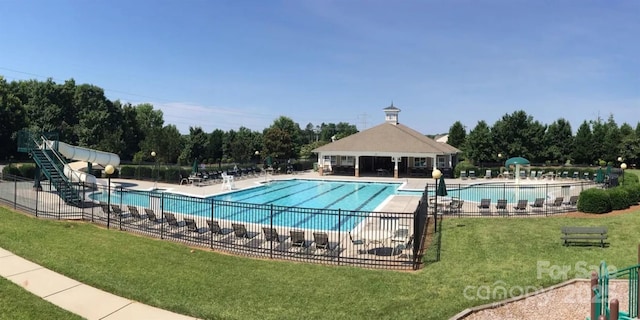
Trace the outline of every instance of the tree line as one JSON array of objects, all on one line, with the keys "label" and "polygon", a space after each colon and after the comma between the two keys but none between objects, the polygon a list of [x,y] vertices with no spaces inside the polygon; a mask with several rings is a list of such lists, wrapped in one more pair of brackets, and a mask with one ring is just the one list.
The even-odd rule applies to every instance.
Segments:
[{"label": "tree line", "polygon": [[569,122],[561,118],[548,125],[543,124],[521,110],[504,115],[490,127],[484,120],[479,121],[474,128],[467,133],[465,127],[458,121],[451,126],[449,132],[448,143],[463,151],[463,158],[477,165],[502,162],[511,157],[519,156],[528,159],[531,163],[561,165],[565,164],[602,165],[606,163],[617,165],[620,159],[630,165],[637,164],[640,151],[640,123],[636,124],[635,128],[626,123],[618,126],[611,114],[606,121],[599,118],[589,121],[585,120],[578,128],[574,135]]},{"label": "tree line", "polygon": [[[26,154],[17,153],[16,133],[25,128],[35,132],[57,132],[61,141],[71,144],[118,154],[124,162],[140,163],[157,161],[161,163],[188,165],[194,161],[213,164],[258,162],[270,157],[275,160],[309,158],[313,149],[330,142],[358,132],[356,126],[345,122],[316,124],[308,123],[303,129],[289,117],[281,116],[273,121],[271,126],[258,132],[242,126],[236,130],[206,132],[200,127],[189,127],[189,134],[181,134],[174,124],[165,124],[162,111],[147,103],[135,105],[107,99],[102,88],[87,84],[76,84],[72,78],[59,85],[50,79],[43,81],[32,80],[8,82],[0,75],[0,146],[0,158],[5,160],[26,158]],[[481,120],[468,132],[459,120],[450,127],[448,144],[463,150],[462,158],[478,165],[485,163],[497,163],[514,156],[522,156],[537,164],[598,164],[602,162],[615,163],[620,156],[628,165],[637,164],[640,147],[640,122],[634,128],[626,123],[618,126],[612,115],[605,121],[600,118],[582,123],[574,135],[570,123],[561,118],[548,125],[543,124],[521,110],[503,116],[490,127],[485,120]],[[157,159],[151,156],[152,151],[156,151]]]},{"label": "tree line", "polygon": [[304,129],[290,118],[282,116],[274,120],[272,125],[260,132],[241,127],[236,130],[223,131],[218,128],[209,133],[197,126],[189,128],[189,134],[181,134],[174,124],[165,124],[162,111],[154,109],[153,104],[145,103],[135,105],[107,99],[102,88],[87,84],[76,84],[72,78],[59,85],[51,79],[44,81],[33,80],[8,82],[0,75],[0,146],[0,158],[5,160],[26,158],[27,154],[17,153],[17,133],[24,128],[33,132],[57,132],[60,140],[70,144],[118,154],[124,162],[140,163],[157,161],[161,163],[187,165],[196,160],[201,163],[239,163],[243,164],[261,161],[269,157],[275,160],[306,158],[310,156],[313,149],[331,141],[332,137],[341,138],[357,132],[356,126],[348,123],[326,123],[316,124],[308,123]]}]

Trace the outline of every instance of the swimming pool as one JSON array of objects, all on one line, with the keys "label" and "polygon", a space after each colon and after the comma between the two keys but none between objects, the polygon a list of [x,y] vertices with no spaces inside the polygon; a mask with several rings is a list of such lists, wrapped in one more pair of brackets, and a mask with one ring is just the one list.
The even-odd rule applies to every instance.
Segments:
[{"label": "swimming pool", "polygon": [[[336,231],[349,231],[364,219],[368,211],[373,211],[386,201],[390,196],[399,194],[400,183],[335,181],[291,179],[266,183],[256,187],[227,193],[197,200],[169,193],[129,191],[112,193],[110,202],[137,206],[162,208],[167,211],[209,218],[222,219],[245,223],[271,224],[279,226]],[[108,196],[102,192],[92,195],[92,200],[107,201]],[[338,209],[345,213],[337,215]],[[352,214],[354,211],[363,213]]]}]

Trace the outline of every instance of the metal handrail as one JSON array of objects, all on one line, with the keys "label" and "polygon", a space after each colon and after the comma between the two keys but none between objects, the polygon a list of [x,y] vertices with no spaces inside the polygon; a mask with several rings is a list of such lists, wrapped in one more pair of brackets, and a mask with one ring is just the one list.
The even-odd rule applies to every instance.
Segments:
[{"label": "metal handrail", "polygon": [[[68,162],[61,157],[57,150],[50,148],[50,149],[54,151],[53,153],[59,162],[63,165],[62,170],[62,175],[66,177],[64,173],[64,166],[68,165]],[[44,147],[43,151],[44,150],[49,147],[48,144],[49,140],[43,135],[41,135],[42,145],[38,145],[38,143],[36,140],[36,145],[40,148]],[[75,172],[76,171],[69,168],[70,173],[77,181],[81,181],[79,175]],[[45,156],[51,160],[47,154],[45,152]],[[69,179],[72,180],[69,182],[73,182],[73,179]],[[72,177],[67,177],[70,178]]]}]

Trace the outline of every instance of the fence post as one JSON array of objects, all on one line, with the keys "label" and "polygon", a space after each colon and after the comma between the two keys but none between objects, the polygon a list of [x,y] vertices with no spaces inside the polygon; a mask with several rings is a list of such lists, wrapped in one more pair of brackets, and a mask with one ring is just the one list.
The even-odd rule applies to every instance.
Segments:
[{"label": "fence post", "polygon": [[[214,215],[214,207],[215,199],[211,199],[211,214],[210,218],[213,223]],[[209,230],[210,238],[210,246],[212,250],[213,248],[213,234],[212,230]]]},{"label": "fence post", "polygon": [[598,311],[597,301],[599,300],[597,295],[596,294],[596,290],[598,290],[598,275],[596,271],[592,271],[591,277],[590,292],[590,319],[596,319],[596,314]]},{"label": "fence post", "polygon": [[[339,236],[341,234],[340,227],[342,225],[341,222],[341,208],[339,208],[338,211],[338,232]],[[338,254],[338,265],[342,264],[341,263],[340,258],[340,254]],[[341,241],[343,239],[340,239],[340,243]],[[353,213],[354,212],[350,213],[353,214]]]},{"label": "fence post", "polygon": [[[547,199],[548,195],[548,183],[545,183],[545,200]],[[549,209],[545,202],[545,207],[544,211],[545,213],[545,217],[549,216],[548,215],[548,211]]]},{"label": "fence post", "polygon": [[270,204],[270,230],[271,228],[270,235],[268,235],[272,238],[270,240],[269,253],[270,259],[273,259],[273,235],[271,232],[273,229],[273,204]]},{"label": "fence post", "polygon": [[39,191],[42,189],[38,190],[40,189],[35,189],[36,195],[35,212],[35,216],[38,217],[38,211],[39,195]]},{"label": "fence post", "polygon": [[160,230],[161,232],[160,237],[161,235],[161,239],[164,239],[164,227],[165,223],[164,222],[166,218],[164,214],[164,205],[163,207],[164,199],[164,193],[161,193],[160,198],[160,210],[162,219],[160,220],[162,221]]},{"label": "fence post", "polygon": [[14,177],[14,199],[13,204],[14,202],[14,208],[12,209],[16,210],[17,208],[17,177]]}]

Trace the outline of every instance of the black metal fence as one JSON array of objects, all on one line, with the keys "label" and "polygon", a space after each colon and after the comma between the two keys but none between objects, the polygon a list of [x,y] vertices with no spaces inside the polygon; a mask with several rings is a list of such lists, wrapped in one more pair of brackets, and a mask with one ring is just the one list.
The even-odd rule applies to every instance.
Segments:
[{"label": "black metal fence", "polygon": [[487,183],[476,185],[447,185],[447,196],[435,196],[436,187],[432,184],[426,186],[415,211],[407,213],[351,211],[274,206],[223,201],[155,191],[138,191],[120,187],[86,186],[80,189],[83,202],[78,206],[67,205],[46,181],[42,183],[42,191],[34,187],[34,181],[12,176],[0,177],[0,201],[15,209],[31,213],[39,217],[59,219],[80,219],[139,234],[246,256],[338,265],[353,265],[374,268],[399,269],[417,269],[425,262],[439,261],[440,234],[438,227],[442,217],[490,217],[543,216],[576,211],[577,196],[582,190],[598,186],[591,182],[567,180],[544,184]]},{"label": "black metal fence", "polygon": [[577,202],[582,191],[589,188],[603,187],[590,181],[566,179],[551,181],[549,183],[525,182],[516,185],[513,181],[505,182],[495,182],[476,184],[447,184],[447,196],[435,196],[435,184],[429,187],[431,191],[427,192],[429,204],[429,211],[443,217],[507,217],[530,216],[545,216],[577,211]]},{"label": "black metal fence", "polygon": [[407,213],[351,211],[287,207],[222,201],[155,191],[138,191],[120,187],[88,186],[82,190],[84,202],[78,207],[65,204],[47,182],[42,183],[42,192],[33,187],[33,181],[5,176],[0,182],[0,201],[14,208],[42,217],[58,219],[80,219],[134,233],[241,255],[264,258],[290,260],[337,265],[352,265],[373,268],[398,269],[418,269],[421,265],[422,243],[414,239],[422,240],[427,220],[426,205],[419,205],[422,209]]}]

